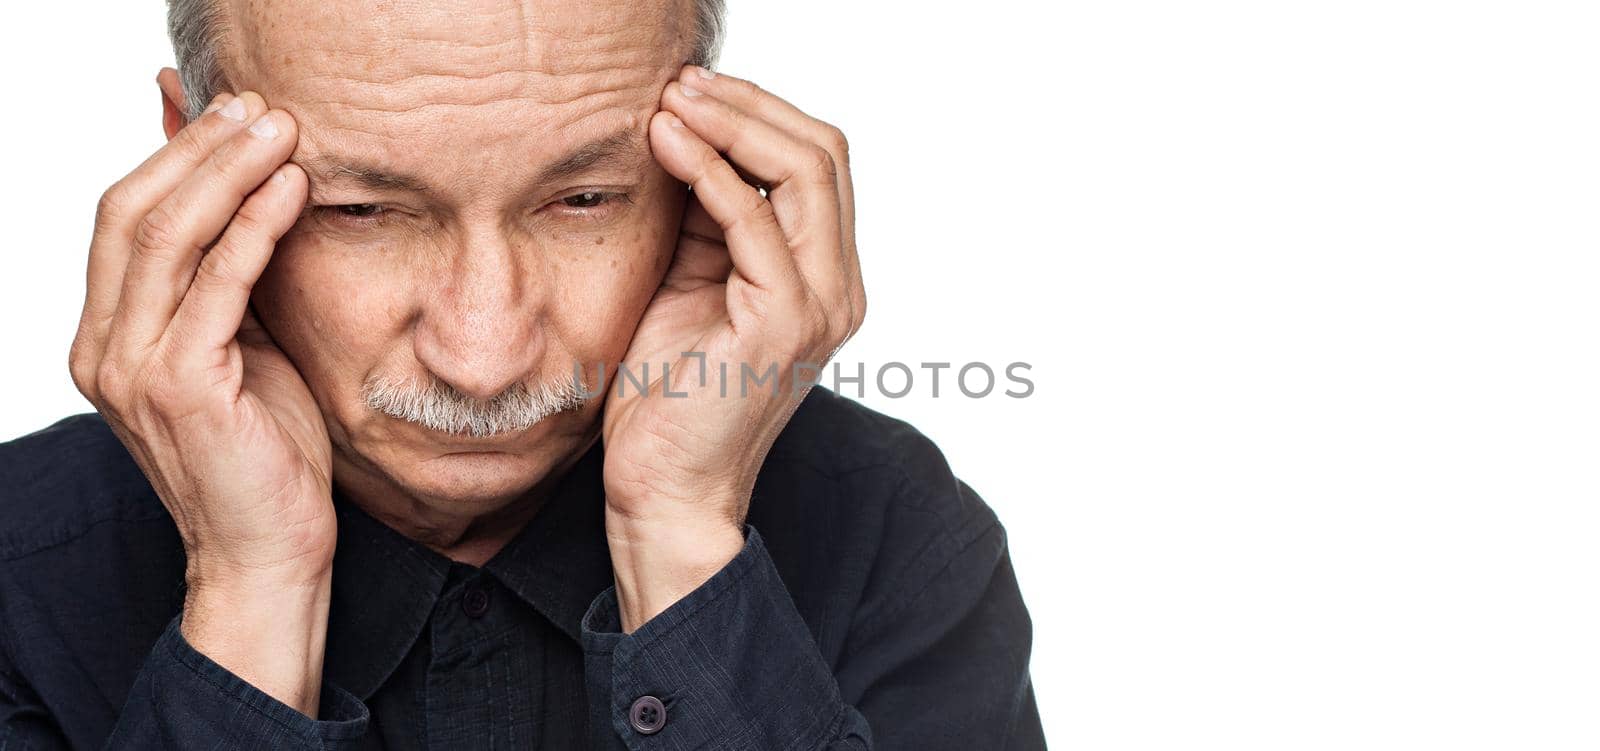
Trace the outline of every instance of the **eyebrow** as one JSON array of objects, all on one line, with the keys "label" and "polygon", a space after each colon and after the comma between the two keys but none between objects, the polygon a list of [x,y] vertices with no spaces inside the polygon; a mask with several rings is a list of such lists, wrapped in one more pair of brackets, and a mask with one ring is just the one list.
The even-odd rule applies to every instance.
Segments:
[{"label": "eyebrow", "polygon": [[537,179],[539,184],[547,184],[579,174],[598,164],[626,158],[631,164],[644,161],[646,155],[642,150],[635,148],[637,141],[633,128],[627,127],[580,146],[541,170]]},{"label": "eyebrow", "polygon": [[[632,128],[628,127],[578,146],[540,170],[534,182],[539,185],[548,184],[577,175],[607,162],[623,161],[632,168],[648,158],[647,152],[637,147],[638,141]],[[395,171],[371,162],[328,155],[307,158],[301,165],[311,174],[329,182],[352,182],[372,190],[389,190],[421,193],[430,191],[429,183],[420,177]]]}]

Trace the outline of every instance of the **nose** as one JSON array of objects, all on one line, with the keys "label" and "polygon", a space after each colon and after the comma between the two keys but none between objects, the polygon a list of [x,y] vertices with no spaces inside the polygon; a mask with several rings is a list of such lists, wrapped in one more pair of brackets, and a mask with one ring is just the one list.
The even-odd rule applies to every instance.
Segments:
[{"label": "nose", "polygon": [[536,375],[544,344],[539,325],[543,294],[533,266],[534,254],[520,253],[499,229],[486,229],[468,234],[456,251],[442,254],[447,267],[434,284],[427,286],[413,345],[418,361],[432,373],[469,397],[486,400]]}]

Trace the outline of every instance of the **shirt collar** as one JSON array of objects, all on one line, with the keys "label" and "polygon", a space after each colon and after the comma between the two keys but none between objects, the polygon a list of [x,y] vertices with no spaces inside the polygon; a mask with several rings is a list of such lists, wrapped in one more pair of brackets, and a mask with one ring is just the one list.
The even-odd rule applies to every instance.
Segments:
[{"label": "shirt collar", "polygon": [[571,468],[546,503],[524,529],[485,565],[485,569],[569,636],[575,644],[581,644],[581,619],[594,599],[614,582],[611,561],[604,525],[603,454],[599,441]]},{"label": "shirt collar", "polygon": [[[398,667],[421,634],[445,586],[452,561],[388,527],[353,505],[336,487],[333,497],[339,523],[324,673],[329,681],[367,701]],[[483,568],[577,643],[581,644],[580,620],[595,597],[612,584],[612,569],[604,531],[603,454],[598,441],[566,473],[534,518]]]}]

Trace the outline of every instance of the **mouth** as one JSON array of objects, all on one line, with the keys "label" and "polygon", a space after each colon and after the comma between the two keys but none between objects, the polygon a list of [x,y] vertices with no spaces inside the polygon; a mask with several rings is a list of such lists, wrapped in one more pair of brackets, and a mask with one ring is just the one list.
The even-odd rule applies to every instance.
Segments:
[{"label": "mouth", "polygon": [[384,414],[385,419],[393,421],[403,431],[413,436],[415,441],[430,447],[445,449],[460,449],[466,452],[485,451],[483,447],[500,446],[523,441],[551,421],[549,417],[522,428],[503,430],[488,434],[475,434],[470,431],[452,431]]}]

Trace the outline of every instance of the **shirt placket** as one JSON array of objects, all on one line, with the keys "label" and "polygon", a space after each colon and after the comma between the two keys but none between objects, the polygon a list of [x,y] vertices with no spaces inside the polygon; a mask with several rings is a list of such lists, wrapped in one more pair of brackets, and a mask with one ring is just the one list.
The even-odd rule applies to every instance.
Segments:
[{"label": "shirt placket", "polygon": [[526,632],[512,612],[511,593],[479,569],[461,564],[454,564],[446,588],[434,607],[429,627],[432,657],[426,671],[424,704],[429,748],[526,749],[539,747],[537,722],[540,692],[534,690],[536,676],[532,666],[540,664],[542,644]]}]

